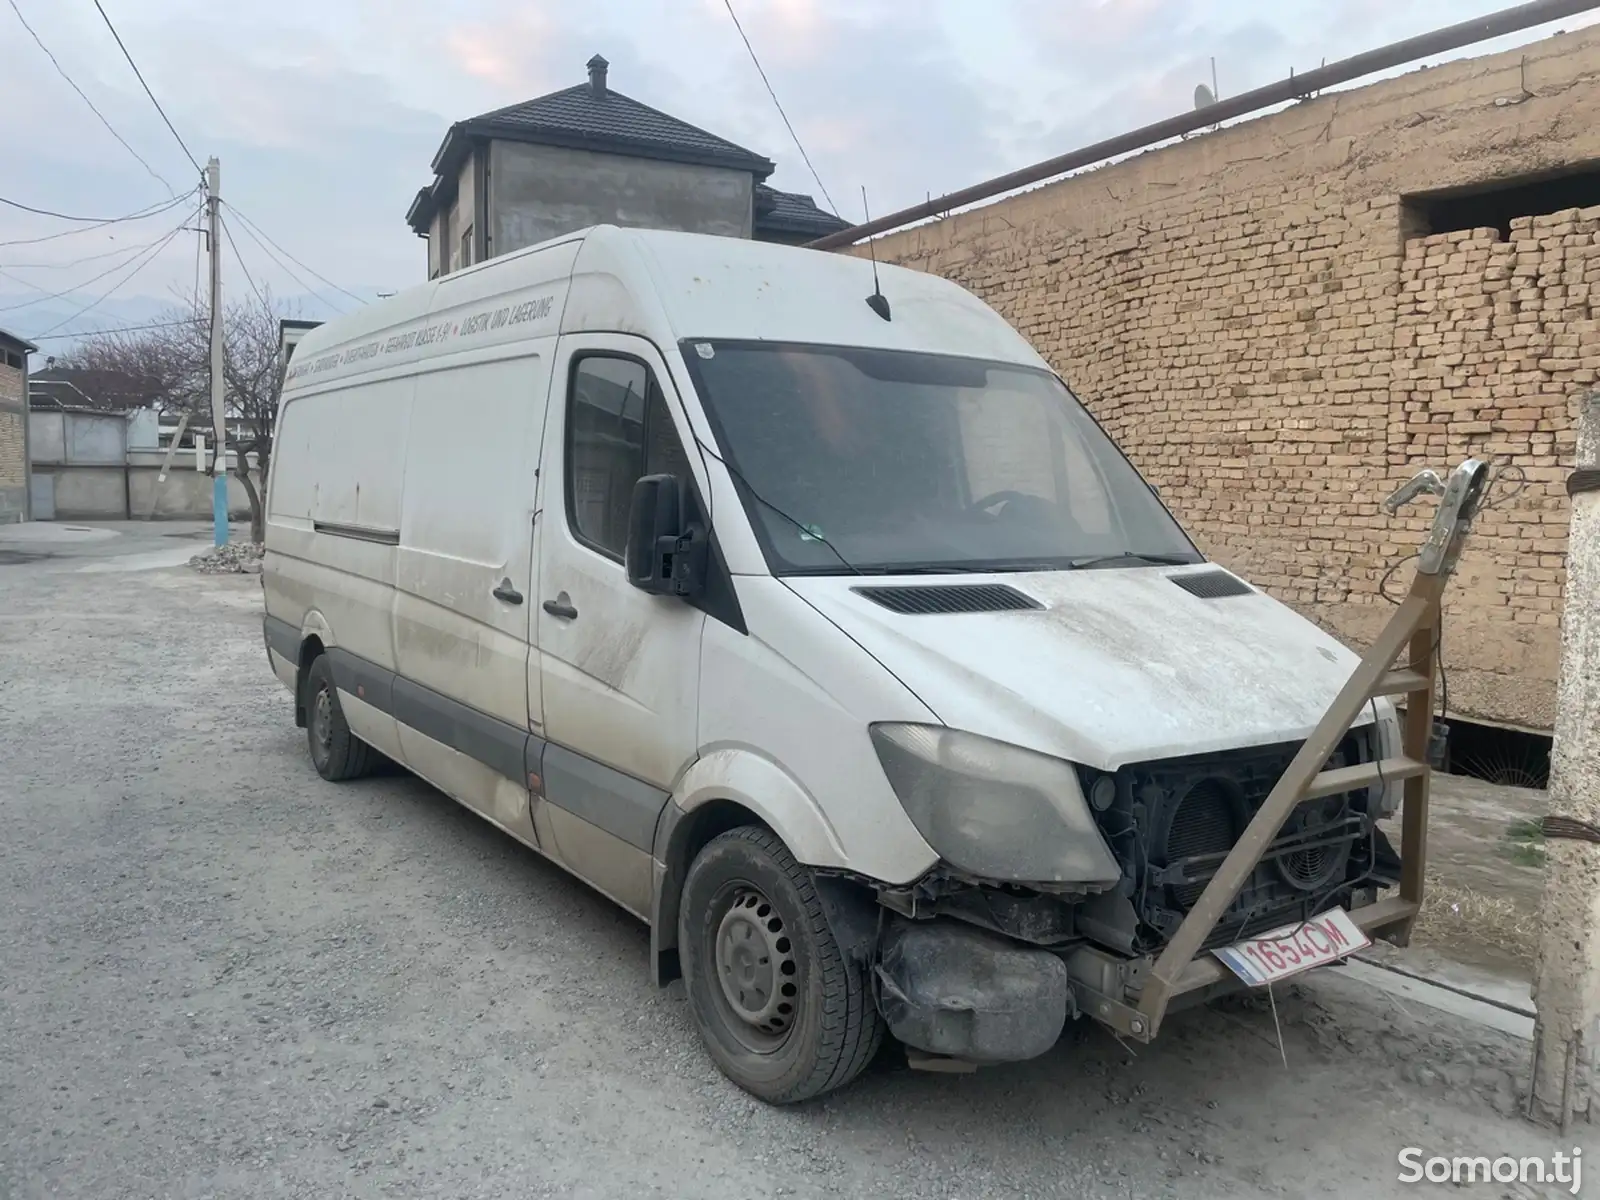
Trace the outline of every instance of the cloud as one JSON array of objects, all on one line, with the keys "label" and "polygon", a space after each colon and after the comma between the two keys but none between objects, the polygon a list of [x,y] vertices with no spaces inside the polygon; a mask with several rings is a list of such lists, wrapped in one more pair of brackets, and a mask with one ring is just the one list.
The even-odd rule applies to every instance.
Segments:
[{"label": "cloud", "polygon": [[[882,213],[914,202],[995,168],[999,160],[995,142],[1006,120],[981,83],[966,70],[959,52],[933,11],[872,0],[824,5],[823,0],[773,0],[766,4],[746,4],[740,19],[823,182],[848,220],[861,215],[860,187],[865,186],[874,209]],[[712,129],[760,150],[780,163],[774,184],[815,194],[818,190],[732,28],[723,37],[736,50],[721,122]]]},{"label": "cloud", "polygon": [[[451,122],[584,81],[584,62],[597,51],[610,60],[614,88],[775,160],[774,184],[821,197],[721,1],[612,0],[587,7],[560,0],[434,0],[426,7],[370,0],[118,0],[112,15],[150,83],[197,157],[221,156],[226,197],[305,263],[350,288],[406,286],[424,277],[423,249],[402,218]],[[747,35],[828,190],[849,220],[860,217],[863,184],[877,216],[1189,108],[1214,55],[1223,94],[1235,94],[1316,64],[1497,8],[1504,0],[1331,0],[1318,6],[1273,0],[977,0],[731,0]],[[0,184],[6,197],[66,212],[124,214],[167,194],[104,129],[0,4],[7,68],[0,72],[0,153],[14,168]],[[188,189],[195,173],[139,87],[93,8],[49,0],[16,0],[44,41],[118,129],[176,188]],[[157,237],[178,221],[114,226],[0,254],[0,269],[20,261],[61,263]],[[185,234],[122,293],[164,296],[193,277],[193,237]],[[0,207],[0,240],[57,231],[62,223]],[[21,276],[53,292],[90,277],[100,263],[26,270]],[[303,290],[248,240],[240,246],[255,277],[286,293]],[[230,260],[229,289],[248,286]]]}]

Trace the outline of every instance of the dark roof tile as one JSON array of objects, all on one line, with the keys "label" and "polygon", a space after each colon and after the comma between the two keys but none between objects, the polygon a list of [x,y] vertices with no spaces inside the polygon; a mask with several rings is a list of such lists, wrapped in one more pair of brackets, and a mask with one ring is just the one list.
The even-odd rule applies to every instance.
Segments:
[{"label": "dark roof tile", "polygon": [[762,184],[756,187],[755,232],[814,233],[819,236],[849,227],[849,223],[817,206],[810,195],[783,192]]},{"label": "dark roof tile", "polygon": [[578,139],[595,142],[597,149],[612,147],[647,152],[654,150],[672,158],[749,170],[763,179],[775,166],[763,156],[610,89],[598,91],[589,84],[583,84],[481,115],[463,123],[469,133],[476,126],[538,142],[542,135],[558,137],[563,145]]}]

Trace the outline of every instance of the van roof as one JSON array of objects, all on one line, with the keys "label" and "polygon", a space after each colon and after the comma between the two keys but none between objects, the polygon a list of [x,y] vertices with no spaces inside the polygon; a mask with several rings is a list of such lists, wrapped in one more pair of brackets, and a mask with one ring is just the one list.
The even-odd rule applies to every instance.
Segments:
[{"label": "van roof", "polygon": [[462,350],[560,333],[619,332],[644,336],[666,351],[685,338],[846,345],[933,352],[1042,366],[1044,360],[1000,316],[960,286],[930,274],[882,263],[875,269],[891,315],[886,322],[866,302],[874,287],[874,265],[868,258],[711,235],[596,226],[463,269],[310,330],[296,350],[288,379],[298,388],[310,376],[321,382]]}]

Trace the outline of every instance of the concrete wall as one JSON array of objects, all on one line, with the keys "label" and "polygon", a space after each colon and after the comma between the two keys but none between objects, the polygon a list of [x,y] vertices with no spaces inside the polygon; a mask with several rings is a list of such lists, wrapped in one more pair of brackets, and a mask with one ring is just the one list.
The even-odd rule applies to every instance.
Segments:
[{"label": "concrete wall", "polygon": [[428,275],[431,280],[444,272],[442,254],[444,244],[443,227],[447,216],[443,211],[435,213],[431,223],[429,235],[427,239],[428,253]]},{"label": "concrete wall", "polygon": [[[159,483],[160,455],[151,455],[149,463],[137,461],[144,456],[134,455],[128,468],[105,466],[35,466],[35,476],[49,478],[54,498],[54,520],[111,520],[155,518],[166,519],[209,520],[212,516],[212,481],[210,475],[176,467]],[[248,496],[236,475],[228,476],[229,516],[246,520],[250,513]]]},{"label": "concrete wall", "polygon": [[[212,516],[212,478],[205,470],[196,470],[196,452],[191,448],[177,451],[164,481],[159,479],[166,452],[125,448],[131,429],[149,424],[155,413],[109,414],[40,410],[29,413],[32,466],[39,494],[52,497],[52,520],[141,519],[152,514],[159,518],[205,520]],[[248,494],[232,470],[238,458],[231,450],[227,455],[230,472],[228,480],[230,516],[249,517]],[[209,468],[212,455],[208,450],[203,466]]]},{"label": "concrete wall", "polygon": [[36,465],[34,469],[37,477],[50,480],[49,486],[53,488],[54,520],[125,519],[130,516],[126,503],[126,487],[123,468],[106,466],[41,467]]},{"label": "concrete wall", "polygon": [[36,463],[60,463],[66,461],[65,421],[63,413],[50,411],[33,411],[28,414],[31,460]]},{"label": "concrete wall", "polygon": [[68,463],[86,465],[97,464],[119,466],[124,462],[127,446],[128,419],[120,413],[67,412],[47,409],[31,411],[28,416],[31,461],[35,464]]},{"label": "concrete wall", "polygon": [[0,354],[0,524],[25,520],[28,512],[28,466],[25,370],[7,366],[4,354]]},{"label": "concrete wall", "polygon": [[[475,221],[477,192],[476,183],[476,154],[469,154],[459,171],[457,198],[454,205],[456,215],[452,224],[453,242],[451,253],[452,269],[460,269],[477,261],[476,242],[478,232]],[[463,238],[470,239],[464,248]]]},{"label": "concrete wall", "polygon": [[[212,480],[209,475],[189,470],[172,470],[165,481],[158,482],[159,464],[141,464],[136,454],[130,469],[129,489],[134,518],[142,518],[153,512],[155,518],[204,520],[212,517]],[[248,495],[237,475],[230,474],[228,480],[228,504],[231,517],[248,519],[250,513]]]},{"label": "concrete wall", "polygon": [[[878,241],[878,256],[942,274],[970,287],[1019,327],[1074,387],[1206,550],[1359,647],[1392,611],[1379,591],[1389,567],[1419,546],[1432,504],[1391,520],[1378,511],[1380,498],[1420,466],[1447,467],[1469,454],[1502,457],[1527,476],[1521,492],[1507,478],[1474,535],[1448,599],[1444,651],[1452,710],[1467,717],[1540,729],[1552,727],[1568,507],[1562,481],[1573,456],[1575,407],[1600,372],[1600,210],[1515,222],[1506,238],[1497,229],[1426,236],[1413,194],[1528,176],[1600,161],[1600,29],[1584,30],[1506,53],[1408,73],[1365,88],[1334,93]],[[1403,591],[1410,565],[1398,569],[1388,589]]]},{"label": "concrete wall", "polygon": [[708,233],[734,237],[750,237],[754,180],[749,172],[686,165],[559,148],[496,141],[491,144],[489,188],[490,255],[503,254],[596,223]]}]

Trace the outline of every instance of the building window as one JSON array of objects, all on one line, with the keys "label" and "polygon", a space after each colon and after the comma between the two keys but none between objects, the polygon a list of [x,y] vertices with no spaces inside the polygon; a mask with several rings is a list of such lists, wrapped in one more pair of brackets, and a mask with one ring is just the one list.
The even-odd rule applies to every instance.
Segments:
[{"label": "building window", "polygon": [[468,225],[461,235],[460,242],[460,250],[458,265],[462,267],[473,265],[473,247],[472,243],[473,237],[473,226]]},{"label": "building window", "polygon": [[1496,228],[1502,241],[1509,240],[1512,219],[1543,216],[1570,209],[1600,205],[1600,164],[1592,163],[1559,173],[1509,178],[1470,188],[1405,196],[1402,217],[1403,235],[1407,238],[1482,228]]},{"label": "building window", "polygon": [[635,359],[593,354],[573,365],[567,419],[567,498],[569,525],[582,543],[620,562],[626,547],[631,498],[636,481],[643,475],[665,473],[688,479],[688,461],[665,404],[663,393],[649,369]]},{"label": "building window", "polygon": [[23,358],[19,353],[9,351],[5,353],[4,360],[6,366],[11,368],[20,370],[23,366]]}]

